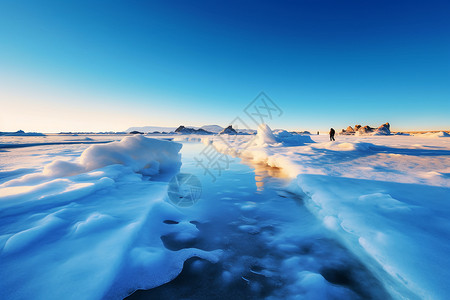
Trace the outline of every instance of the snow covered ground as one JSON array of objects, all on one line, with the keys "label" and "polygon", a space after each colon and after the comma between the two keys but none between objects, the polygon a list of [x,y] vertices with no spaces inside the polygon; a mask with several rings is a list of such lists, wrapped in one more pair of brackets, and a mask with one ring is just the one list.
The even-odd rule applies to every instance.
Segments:
[{"label": "snow covered ground", "polygon": [[196,249],[186,249],[175,253],[166,249],[159,236],[194,225],[188,223],[169,227],[163,221],[180,214],[173,206],[164,201],[167,195],[167,183],[163,180],[151,180],[153,176],[173,175],[180,167],[180,144],[161,140],[149,139],[142,136],[128,136],[117,142],[95,145],[50,145],[19,148],[0,152],[2,165],[0,175],[0,299],[83,299],[120,298],[128,294],[130,289],[141,287],[151,288],[172,280],[181,271],[184,261],[190,257],[195,256],[214,261],[218,259],[217,251],[207,252]]},{"label": "snow covered ground", "polygon": [[[327,136],[300,136],[281,131],[273,134],[264,126],[254,141],[255,136],[161,136],[159,140],[138,136],[60,136],[0,137],[0,299],[81,299],[122,298],[138,288],[150,289],[170,281],[181,272],[184,262],[191,257],[199,257],[214,263],[226,258],[222,249],[185,248],[173,251],[165,247],[161,236],[173,236],[176,241],[188,240],[198,233],[198,228],[190,221],[189,214],[167,202],[167,182],[180,169],[180,143],[161,139],[186,140],[213,144],[218,151],[241,157],[256,164],[264,164],[279,168],[290,178],[289,191],[302,197],[306,207],[339,241],[364,264],[394,298],[423,299],[445,299],[450,290],[448,283],[450,276],[450,147],[450,138],[441,133],[416,136],[336,136],[336,142],[330,143]],[[337,288],[315,273],[302,273],[288,287],[290,294],[275,294],[273,297],[300,294],[310,300],[325,285],[330,292]],[[251,194],[241,190],[230,180],[229,187],[230,197],[246,199],[240,207],[242,211],[252,209]],[[267,243],[278,244],[280,253],[291,253],[293,247],[283,238],[281,245],[267,236]],[[289,274],[297,272],[287,260],[279,267]],[[294,224],[295,214],[285,214],[278,209],[276,214]],[[239,228],[250,232],[259,228],[251,223]],[[282,206],[267,206],[262,217],[269,216],[274,208]],[[295,228],[283,228],[291,241]],[[317,288],[313,294],[304,293],[304,287]],[[338,289],[343,298],[352,292]],[[207,205],[199,205],[196,209],[208,209]]]},{"label": "snow covered ground", "polygon": [[306,206],[331,230],[337,233],[344,244],[363,261],[378,277],[395,298],[445,299],[450,291],[448,280],[450,276],[450,184],[450,139],[444,134],[430,134],[414,136],[338,136],[336,142],[329,142],[327,136],[311,136],[314,141],[289,147],[285,146],[286,136],[274,136],[268,128],[261,127],[256,138],[250,137],[226,140],[218,138],[203,139],[205,143],[213,143],[218,150],[282,169],[293,179],[290,189],[299,194],[307,194]]}]

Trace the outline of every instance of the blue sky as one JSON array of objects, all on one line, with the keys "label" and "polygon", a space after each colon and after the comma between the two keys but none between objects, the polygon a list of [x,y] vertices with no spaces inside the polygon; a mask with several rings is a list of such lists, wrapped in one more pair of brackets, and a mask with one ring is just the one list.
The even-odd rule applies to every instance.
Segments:
[{"label": "blue sky", "polygon": [[272,1],[3,1],[0,7],[0,131],[15,130],[54,132],[65,130],[124,130],[131,126],[156,125],[167,126],[216,124],[224,126],[235,117],[241,115],[244,108],[261,91],[265,91],[285,113],[269,122],[271,127],[314,131],[360,124],[378,125],[389,120],[394,130],[421,129],[425,130],[450,129],[450,1],[328,1],[322,0]]}]

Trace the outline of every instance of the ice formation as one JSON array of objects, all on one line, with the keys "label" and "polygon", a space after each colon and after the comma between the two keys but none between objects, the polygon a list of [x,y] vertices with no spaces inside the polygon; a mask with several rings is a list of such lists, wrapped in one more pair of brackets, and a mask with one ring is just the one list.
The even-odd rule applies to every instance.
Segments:
[{"label": "ice formation", "polygon": [[[163,181],[149,181],[147,175],[175,173],[180,165],[180,143],[150,139],[140,136],[129,136],[118,142],[91,146],[82,153],[78,161],[57,160],[45,166],[41,172],[27,175],[1,183],[0,191],[0,299],[121,299],[134,289],[155,287],[175,278],[181,270],[185,260],[193,256],[201,257],[211,261],[217,261],[221,251],[208,252],[197,249],[185,249],[175,252],[165,248],[160,237],[173,232],[179,234],[188,231],[191,236],[196,233],[184,225],[183,216],[172,205],[165,201],[167,193],[167,183]],[[176,219],[180,223],[169,225],[163,222],[168,219]]]},{"label": "ice formation", "polygon": [[[61,155],[57,156],[41,146],[24,148],[30,156],[45,165],[42,169],[29,169],[29,163],[15,158],[14,153],[0,152],[4,164],[17,167],[0,172],[0,293],[1,299],[120,298],[137,288],[152,288],[172,280],[179,274],[186,259],[195,256],[214,262],[222,259],[222,251],[205,251],[193,248],[167,249],[161,237],[168,236],[175,242],[189,244],[200,232],[189,218],[166,201],[167,183],[162,175],[173,175],[180,166],[180,144],[169,141],[150,139],[137,134],[112,143],[80,147],[68,153],[61,147]],[[370,269],[394,298],[423,299],[445,299],[449,291],[446,279],[450,277],[449,243],[450,139],[443,133],[409,136],[396,135],[378,136],[337,136],[337,142],[329,142],[326,135],[308,136],[279,131],[274,134],[267,125],[262,125],[257,135],[177,136],[177,140],[202,141],[222,152],[240,156],[247,161],[279,168],[291,178],[290,193],[299,195],[308,210]],[[287,257],[281,265],[267,258],[257,260],[262,264],[284,270],[289,283],[282,294],[274,294],[273,298],[298,295],[307,297],[354,296],[350,290],[336,287],[320,271],[320,262],[307,259],[301,255],[293,256],[298,236],[295,225],[291,228],[247,218],[235,228],[250,236],[263,235],[272,250]],[[235,197],[243,197],[235,205],[242,214],[254,214],[273,223],[271,217],[286,218],[293,224],[298,217],[276,205],[268,206],[262,214],[263,207],[252,199],[252,194],[240,190],[239,181],[233,181],[219,191],[225,195],[217,201],[229,201]],[[243,257],[222,272],[223,283],[229,282],[250,259]],[[279,236],[267,235],[264,228],[271,225],[279,229]],[[273,276],[269,271],[253,270],[255,276]],[[297,266],[310,266],[310,271],[297,271]],[[215,215],[219,218],[224,214],[222,210]]]},{"label": "ice formation", "polygon": [[[222,141],[210,139],[219,151],[240,155],[253,161],[282,169],[294,179],[291,188],[293,192],[308,195],[306,205],[329,229],[337,233],[343,241],[384,283],[387,289],[396,297],[435,299],[445,299],[449,291],[446,279],[450,277],[450,261],[446,253],[450,253],[450,224],[447,219],[450,214],[450,191],[450,142],[423,142],[419,137],[399,136],[377,137],[340,136],[337,142],[326,142],[323,137],[315,137],[316,143],[310,143],[297,147],[286,147],[278,142],[289,135],[281,131],[278,138],[269,132],[268,126],[264,126],[264,130],[258,131],[259,137],[255,147],[249,147],[241,141],[233,142],[231,146],[224,145]],[[447,135],[440,133],[427,135],[423,137],[438,137]]]}]

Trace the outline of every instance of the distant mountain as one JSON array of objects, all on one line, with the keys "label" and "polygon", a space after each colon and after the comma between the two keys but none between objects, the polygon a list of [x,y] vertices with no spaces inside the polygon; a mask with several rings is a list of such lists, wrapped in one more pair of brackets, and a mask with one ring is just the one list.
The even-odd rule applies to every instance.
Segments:
[{"label": "distant mountain", "polygon": [[224,128],[218,125],[205,125],[199,128],[213,133],[218,133],[222,131]]},{"label": "distant mountain", "polygon": [[[129,128],[124,132],[129,133],[133,131],[137,131],[146,133],[161,132],[159,133],[165,132],[167,133],[176,131],[177,127],[172,127],[150,126],[136,126]],[[223,131],[224,127],[217,125],[205,125],[200,127],[194,126],[184,126],[187,130],[184,131],[185,134],[189,129],[202,130],[206,132],[199,131],[201,132],[191,132],[197,134],[217,134]],[[238,133],[255,134],[257,130],[247,129],[241,129],[237,128],[236,131]]]},{"label": "distant mountain", "polygon": [[44,136],[46,135],[42,133],[32,132],[25,132],[22,130],[18,130],[20,131],[12,132],[0,132],[0,136]]},{"label": "distant mountain", "polygon": [[233,129],[232,125],[229,125],[228,127],[222,130],[219,134],[224,134],[235,135],[239,133],[235,132],[237,131]]},{"label": "distant mountain", "polygon": [[156,131],[161,132],[171,132],[175,131],[176,127],[168,127],[150,126],[145,126],[141,127],[132,127],[128,128],[125,132],[129,133],[133,131],[137,131],[147,133],[151,133]]},{"label": "distant mountain", "polygon": [[214,133],[207,131],[201,128],[200,129],[188,128],[184,126],[180,125],[175,131],[176,133],[183,134],[199,134],[203,135],[214,134]]}]

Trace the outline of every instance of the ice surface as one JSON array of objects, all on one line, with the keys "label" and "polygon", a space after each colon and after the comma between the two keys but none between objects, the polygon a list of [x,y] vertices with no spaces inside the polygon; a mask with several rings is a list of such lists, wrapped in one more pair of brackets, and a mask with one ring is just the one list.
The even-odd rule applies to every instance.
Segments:
[{"label": "ice surface", "polygon": [[[321,220],[325,226],[339,235],[345,245],[360,258],[373,271],[395,298],[426,299],[445,299],[450,291],[447,280],[450,276],[450,218],[450,142],[445,139],[428,139],[446,135],[439,133],[413,136],[339,136],[336,142],[328,142],[325,136],[312,136],[315,142],[296,147],[289,147],[274,143],[270,135],[264,135],[258,140],[270,142],[257,143],[256,147],[248,147],[242,138],[227,143],[213,138],[207,139],[220,151],[236,155],[274,167],[283,169],[293,180],[291,188],[294,192],[307,195],[306,204],[309,210]],[[289,134],[279,132],[284,137]]]},{"label": "ice surface", "polygon": [[[359,298],[352,290],[337,284],[345,275],[346,267],[355,263],[341,257],[341,252],[324,245],[322,229],[298,232],[307,215],[299,217],[296,205],[286,206],[286,199],[280,195],[271,205],[258,202],[239,180],[233,178],[217,192],[217,200],[230,210],[213,203],[201,203],[194,209],[217,210],[211,217],[215,221],[229,217],[234,220],[219,228],[216,222],[198,224],[165,201],[167,186],[166,181],[156,181],[160,175],[176,173],[180,163],[180,144],[168,141],[154,140],[138,135],[126,137],[116,142],[89,146],[80,144],[33,146],[1,152],[0,189],[0,293],[1,299],[80,299],[119,299],[138,288],[152,288],[170,281],[179,274],[186,260],[196,256],[212,262],[223,261],[224,268],[219,274],[220,284],[232,284],[237,280],[257,293],[265,289],[255,278],[265,283],[283,282],[285,288],[274,290],[273,298]],[[405,136],[337,136],[337,142],[329,142],[327,135],[306,137],[282,131],[273,134],[267,126],[256,136],[260,143],[253,144],[255,136],[212,137],[191,136],[187,139],[213,144],[219,151],[241,156],[245,160],[278,168],[292,179],[289,190],[300,196],[309,211],[369,268],[395,298],[422,299],[445,299],[448,292],[450,237],[450,138],[431,138],[427,135]],[[245,235],[246,239],[228,240],[232,247],[250,249],[257,243],[259,250],[253,256],[239,255],[232,257],[210,246],[216,243],[216,232]],[[1,143],[35,144],[45,140],[62,142],[68,137],[2,137]],[[356,273],[361,291],[368,290],[372,282]],[[209,269],[196,262],[192,270],[202,273]],[[187,247],[203,239],[204,248]],[[94,141],[118,138],[95,136]],[[211,232],[205,239],[205,229]]]},{"label": "ice surface", "polygon": [[[180,276],[170,283],[146,292],[140,292],[129,299],[214,299],[220,297],[224,299],[363,299],[367,298],[382,299],[386,294],[378,282],[345,249],[332,239],[332,235],[301,204],[301,198],[294,194],[271,189],[270,178],[262,190],[255,179],[261,183],[265,172],[269,173],[269,168],[252,165],[256,169],[253,173],[244,165],[235,163],[210,186],[204,185],[203,194],[205,198],[201,200],[187,212],[195,222],[198,232],[186,240],[178,239],[176,235],[164,236],[165,243],[175,251],[189,245],[203,249],[223,249],[223,254],[216,264],[194,260],[186,264]],[[179,219],[173,219],[166,224],[175,224]]]},{"label": "ice surface", "polygon": [[[195,256],[215,262],[220,255],[219,251],[204,251],[197,249],[184,249],[174,252],[164,246],[161,236],[173,233],[181,240],[186,240],[195,236],[195,231],[174,206],[166,203],[167,183],[163,181],[149,181],[148,175],[154,175],[159,172],[168,174],[176,172],[180,165],[179,143],[149,139],[141,136],[129,136],[118,142],[91,146],[82,152],[81,156],[68,160],[55,160],[47,165],[40,171],[10,180],[0,184],[0,299],[121,299],[136,288],[150,288],[166,283],[178,275],[186,259]],[[168,219],[178,219],[178,225],[169,225],[163,222]]]},{"label": "ice surface", "polygon": [[[348,246],[360,256],[368,255],[377,262],[369,266],[379,275],[394,294],[412,297],[401,286],[412,292],[417,297],[427,299],[445,299],[448,291],[447,279],[450,275],[450,260],[447,254],[450,253],[450,227],[447,219],[450,214],[449,190],[445,188],[412,184],[392,183],[316,175],[299,175],[299,185],[311,199],[306,205],[331,229],[339,233]],[[389,274],[396,283],[391,282],[376,269],[380,267]]]}]

